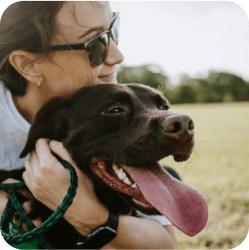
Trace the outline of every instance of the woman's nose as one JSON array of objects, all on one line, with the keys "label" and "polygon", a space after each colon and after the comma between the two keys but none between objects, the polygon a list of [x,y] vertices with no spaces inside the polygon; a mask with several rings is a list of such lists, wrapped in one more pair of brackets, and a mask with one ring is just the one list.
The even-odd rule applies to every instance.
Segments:
[{"label": "woman's nose", "polygon": [[109,48],[108,54],[105,60],[105,64],[109,66],[113,66],[113,65],[122,63],[124,59],[124,58],[123,54],[122,54],[113,40],[111,39],[110,43]]}]

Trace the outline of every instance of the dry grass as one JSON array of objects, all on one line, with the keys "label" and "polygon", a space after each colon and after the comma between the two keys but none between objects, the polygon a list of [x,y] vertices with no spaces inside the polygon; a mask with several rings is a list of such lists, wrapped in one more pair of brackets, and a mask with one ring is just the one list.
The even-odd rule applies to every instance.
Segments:
[{"label": "dry grass", "polygon": [[195,123],[196,137],[196,146],[192,155],[188,161],[183,163],[178,163],[174,162],[173,158],[165,158],[162,162],[170,166],[174,167],[183,179],[183,181],[201,192],[206,197],[209,207],[209,219],[207,225],[198,235],[191,237],[185,235],[176,228],[176,233],[178,240],[179,248],[186,249],[231,249],[236,247],[241,244],[247,235],[249,226],[249,122],[249,103],[229,103],[225,104],[173,105],[171,109],[190,115],[193,119]]}]

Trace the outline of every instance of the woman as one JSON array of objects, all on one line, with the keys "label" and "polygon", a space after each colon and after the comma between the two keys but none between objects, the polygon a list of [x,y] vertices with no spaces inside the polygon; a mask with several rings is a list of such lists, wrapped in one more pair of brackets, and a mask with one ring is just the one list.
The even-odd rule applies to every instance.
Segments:
[{"label": "woman", "polygon": [[[1,169],[11,170],[23,166],[24,162],[18,159],[18,155],[24,145],[27,133],[36,113],[45,102],[55,96],[64,96],[92,83],[100,84],[109,83],[117,84],[115,66],[123,61],[123,56],[115,44],[116,34],[106,36],[106,30],[116,24],[108,2],[26,2],[22,1],[13,4],[5,12],[2,17],[0,27],[0,57],[1,63],[0,76],[2,81],[0,91],[0,117],[1,121],[0,132],[1,138],[0,145],[1,151],[0,155]],[[60,142],[50,141],[46,139],[41,139],[37,141],[35,149],[25,163],[26,170],[23,175],[24,181],[34,197],[53,210],[57,208],[66,194],[69,183],[69,174],[53,156],[51,150],[67,161],[72,162],[70,155]],[[177,248],[177,245],[172,225],[162,225],[154,220],[133,217],[126,215],[120,215],[118,228],[116,237],[102,248]],[[79,171],[78,167],[74,165],[79,179],[79,186],[73,203],[63,217],[82,235],[86,236],[108,220],[109,212],[97,198],[93,189],[93,184],[89,178]],[[88,42],[91,38],[95,41],[93,46],[92,39],[87,51],[82,48],[78,51],[75,46],[67,46],[63,48],[55,46]],[[101,51],[101,56],[95,59],[96,42],[104,43],[106,50]],[[8,194],[1,191],[0,202],[0,213],[2,212],[8,198]],[[28,214],[32,210],[31,201],[22,204]],[[34,220],[35,225],[41,224],[40,220]],[[101,37],[97,36],[101,33]]]}]

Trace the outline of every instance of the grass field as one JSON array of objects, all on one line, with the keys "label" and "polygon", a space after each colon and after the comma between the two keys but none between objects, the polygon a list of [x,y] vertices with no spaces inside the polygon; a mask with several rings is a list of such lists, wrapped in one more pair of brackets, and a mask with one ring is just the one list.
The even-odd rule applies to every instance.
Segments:
[{"label": "grass field", "polygon": [[225,104],[208,104],[186,105],[172,105],[171,109],[191,116],[195,124],[195,133],[196,143],[195,149],[189,160],[183,163],[175,163],[172,157],[165,158],[162,163],[172,166],[180,175],[184,182],[195,188],[203,194],[207,200],[209,208],[209,217],[207,225],[200,233],[193,237],[190,237],[175,229],[180,249],[231,249],[240,245],[248,234],[249,224],[249,103],[227,103]]}]

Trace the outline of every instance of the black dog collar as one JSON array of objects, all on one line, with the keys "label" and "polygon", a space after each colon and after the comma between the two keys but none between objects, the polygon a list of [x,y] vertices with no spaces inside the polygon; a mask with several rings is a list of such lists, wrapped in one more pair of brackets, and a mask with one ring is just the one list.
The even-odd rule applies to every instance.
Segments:
[{"label": "black dog collar", "polygon": [[76,249],[100,249],[116,237],[119,220],[119,216],[117,213],[113,212],[110,211],[109,217],[106,223],[102,225],[97,228],[91,233],[86,237],[80,235],[77,244]]}]

